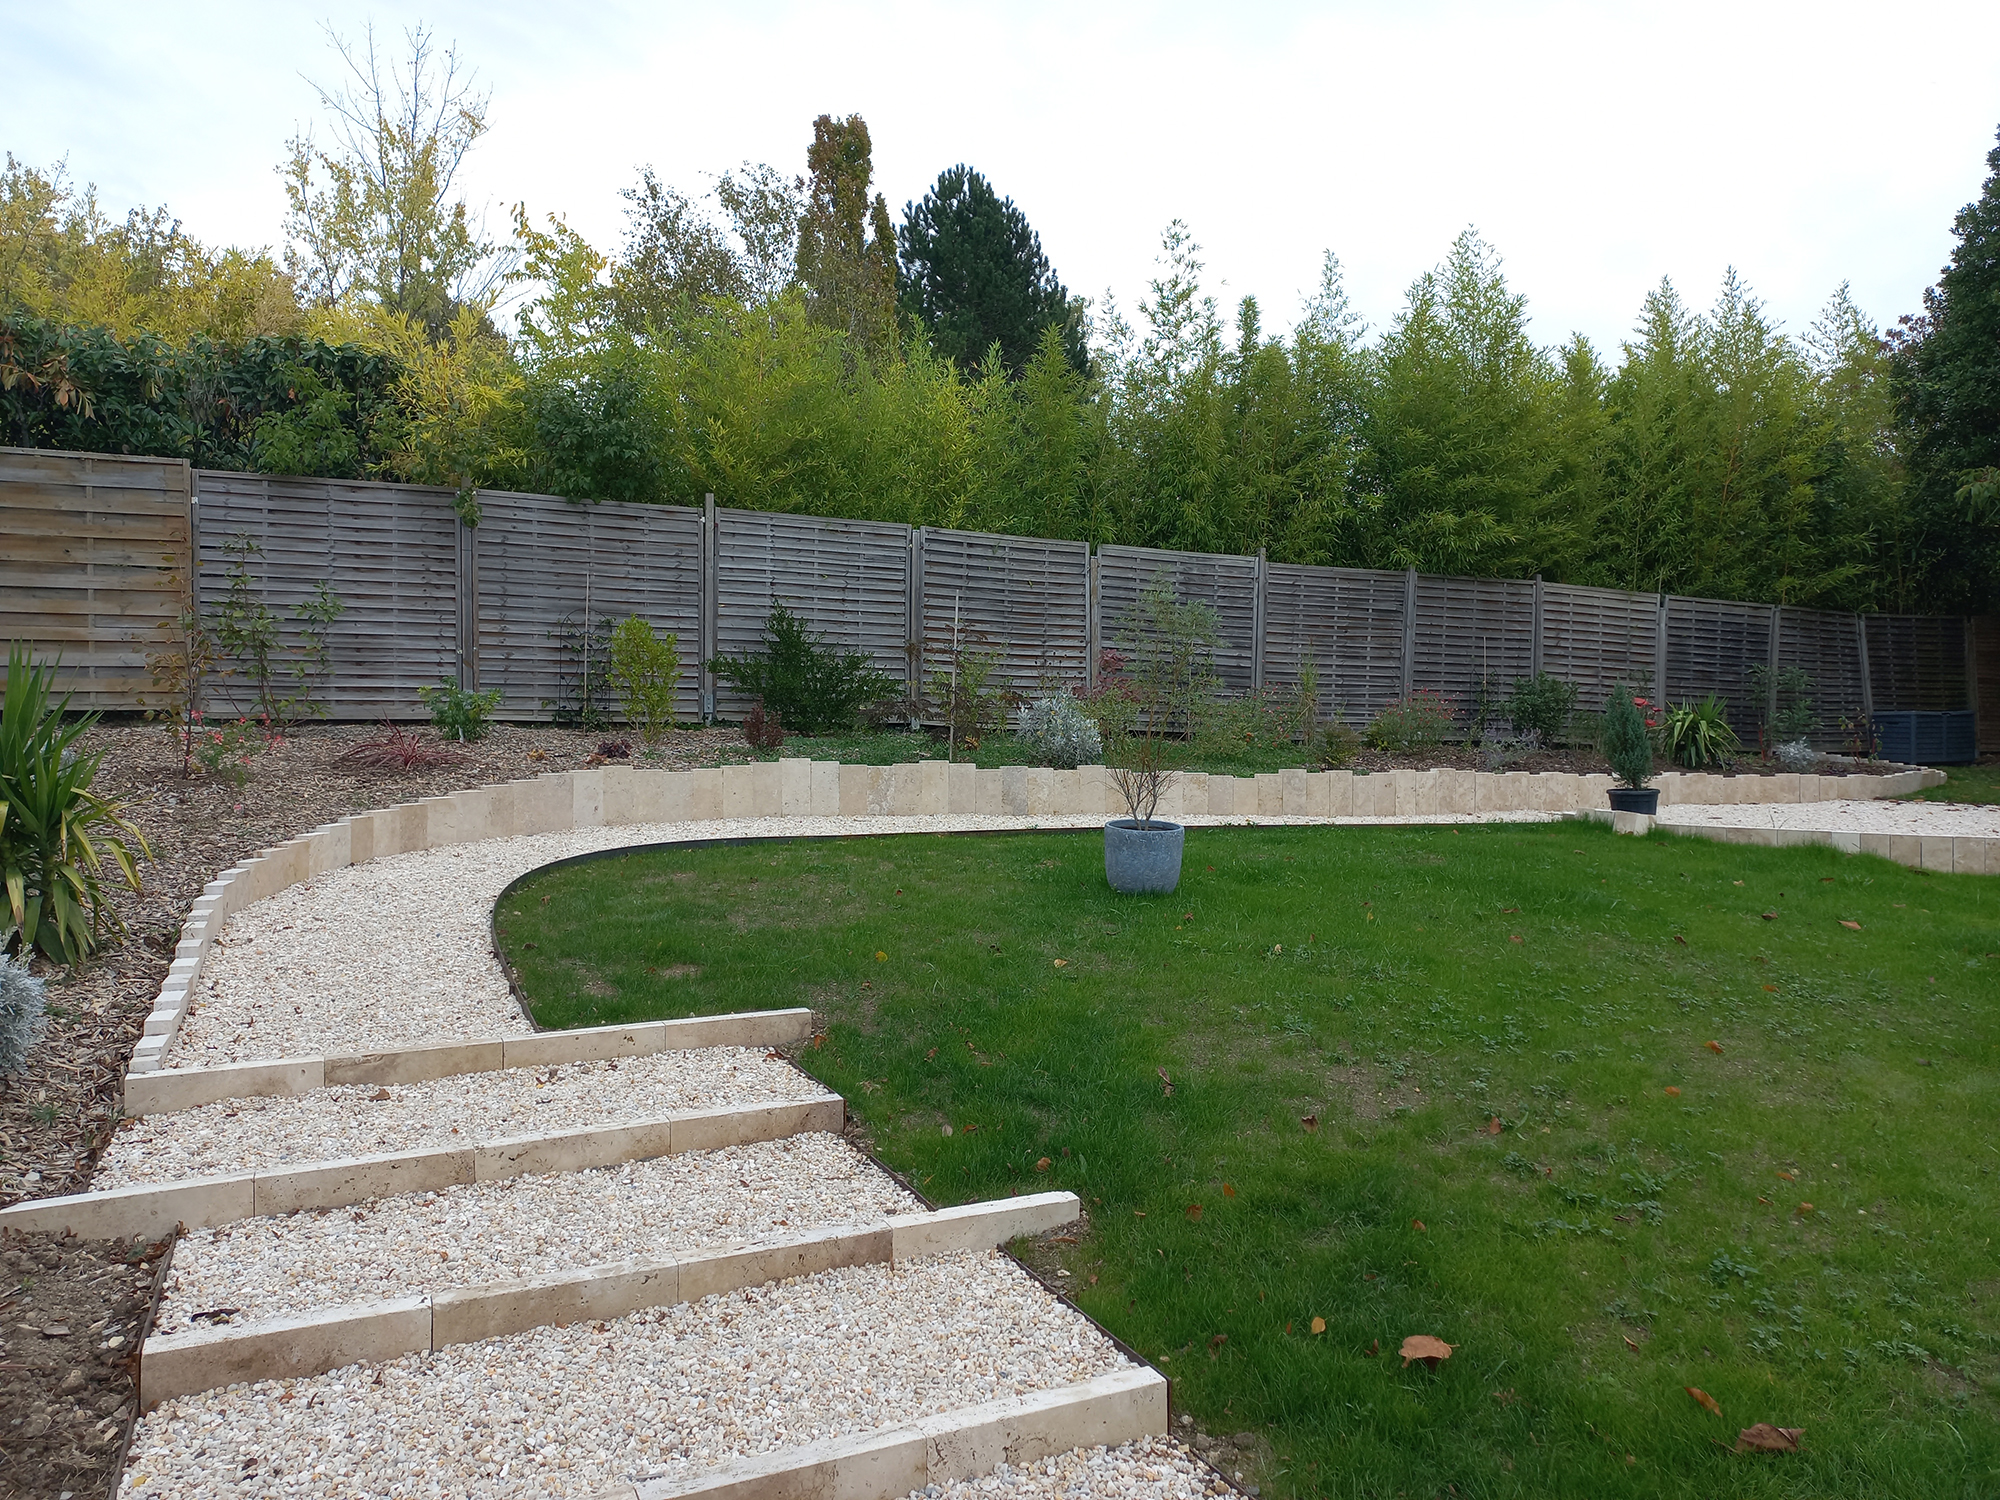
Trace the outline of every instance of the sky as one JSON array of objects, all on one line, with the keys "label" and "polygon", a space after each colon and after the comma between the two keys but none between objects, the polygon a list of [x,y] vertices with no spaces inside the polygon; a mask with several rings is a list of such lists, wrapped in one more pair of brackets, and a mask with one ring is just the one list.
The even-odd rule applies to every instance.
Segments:
[{"label": "sky", "polygon": [[320,115],[313,81],[339,77],[324,29],[396,43],[407,26],[426,23],[491,90],[490,132],[474,151],[465,182],[498,231],[513,203],[560,215],[601,249],[616,249],[625,188],[645,165],[690,192],[745,159],[801,171],[815,115],[861,113],[870,124],[878,185],[896,217],[951,164],[969,162],[1023,209],[1069,290],[1130,309],[1145,290],[1166,224],[1182,218],[1204,249],[1208,284],[1226,310],[1255,293],[1271,328],[1289,325],[1329,249],[1342,259],[1353,305],[1377,331],[1392,320],[1407,288],[1470,225],[1496,248],[1545,345],[1579,331],[1613,352],[1662,276],[1705,307],[1732,265],[1787,331],[1803,332],[1840,282],[1880,324],[1914,310],[1952,249],[1951,218],[1979,192],[2000,120],[2000,4],[1914,3],[1447,4],[929,4],[552,4],[506,0],[48,5],[44,0],[0,0],[0,59],[10,90],[0,148],[44,169],[60,158],[113,209],[166,203],[203,242],[281,246],[285,141]]}]

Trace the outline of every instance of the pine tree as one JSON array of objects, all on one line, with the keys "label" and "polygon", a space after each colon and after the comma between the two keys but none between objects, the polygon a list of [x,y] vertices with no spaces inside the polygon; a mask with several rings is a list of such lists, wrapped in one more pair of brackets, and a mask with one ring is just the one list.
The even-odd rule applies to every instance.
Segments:
[{"label": "pine tree", "polygon": [[947,169],[921,201],[909,204],[899,238],[902,262],[900,303],[904,314],[924,326],[937,353],[967,369],[997,342],[1006,370],[1018,374],[1036,355],[1044,328],[1061,329],[1066,354],[1079,372],[1087,367],[1080,320],[1073,317],[1068,293],[1051,268],[1037,235],[1011,198],[1001,198],[981,174],[962,164]]},{"label": "pine tree", "polygon": [[896,348],[896,242],[883,195],[868,196],[872,180],[872,144],[865,120],[857,113],[839,121],[827,114],[816,118],[808,160],[810,183],[799,235],[797,274],[808,290],[808,305],[817,321],[846,335],[852,352],[871,356]]}]

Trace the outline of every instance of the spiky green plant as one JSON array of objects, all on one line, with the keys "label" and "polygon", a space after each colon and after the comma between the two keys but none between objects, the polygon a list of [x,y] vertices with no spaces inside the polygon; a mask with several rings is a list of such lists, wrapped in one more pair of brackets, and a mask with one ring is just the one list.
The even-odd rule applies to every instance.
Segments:
[{"label": "spiky green plant", "polygon": [[0,706],[0,879],[4,879],[6,927],[0,933],[0,947],[11,952],[32,948],[73,967],[95,950],[105,922],[106,863],[131,890],[141,887],[135,857],[151,857],[142,832],[121,814],[120,804],[91,790],[102,754],[82,752],[77,744],[98,719],[95,713],[66,718],[70,695],[50,704],[54,666],[35,662],[21,643],[10,645],[4,706]]}]

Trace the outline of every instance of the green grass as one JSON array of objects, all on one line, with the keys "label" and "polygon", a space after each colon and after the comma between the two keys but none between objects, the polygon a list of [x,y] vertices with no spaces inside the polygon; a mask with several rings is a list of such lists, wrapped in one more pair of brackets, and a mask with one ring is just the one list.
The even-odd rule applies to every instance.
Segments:
[{"label": "green grass", "polygon": [[[1996,884],[1815,849],[1759,849],[1567,826],[1189,830],[1183,887],[1170,898],[1116,898],[1104,885],[1098,835],[922,836],[664,850],[592,861],[538,878],[502,902],[502,945],[544,1022],[557,1027],[808,1003],[829,1018],[823,1044],[799,1059],[862,1115],[885,1159],[943,1203],[1056,1186],[1083,1196],[1090,1228],[1065,1255],[1078,1303],[1174,1377],[1177,1402],[1212,1430],[1266,1433],[1265,1493],[1404,1496],[1990,1496],[2000,1492],[2000,1277]],[[1756,1421],[1806,1428],[1804,1453],[1739,1457],[1721,1447]],[[1459,1346],[1436,1371],[1399,1366],[1397,1345],[1423,1332]],[[1695,1404],[1687,1385],[1719,1399],[1722,1420]]]},{"label": "green grass", "polygon": [[[946,758],[942,740],[903,731],[855,731],[844,734],[788,737],[778,752],[754,752],[756,759],[774,760],[782,756],[838,761],[856,765],[887,765]],[[1261,741],[1236,747],[1203,746],[1189,753],[1186,770],[1244,776],[1300,767],[1316,769],[1319,763],[1296,743]],[[957,755],[983,768],[1047,764],[1014,733],[994,733],[983,736],[976,751]]]},{"label": "green grass", "polygon": [[1941,768],[1946,771],[1948,779],[1944,785],[1911,794],[1910,800],[1989,804],[2000,803],[2000,761],[1990,761],[1982,764]]}]

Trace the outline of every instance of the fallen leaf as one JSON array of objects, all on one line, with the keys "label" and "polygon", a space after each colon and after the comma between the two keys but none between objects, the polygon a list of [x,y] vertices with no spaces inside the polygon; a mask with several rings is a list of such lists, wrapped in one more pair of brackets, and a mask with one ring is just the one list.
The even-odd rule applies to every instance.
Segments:
[{"label": "fallen leaf", "polygon": [[1191,911],[1183,914],[1182,921],[1190,921],[1194,919],[1194,915]]},{"label": "fallen leaf", "polygon": [[1316,1132],[1319,1124],[1316,1113],[1301,1117],[1302,1127],[1309,1133]]},{"label": "fallen leaf", "polygon": [[1426,1227],[1424,1223],[1421,1219],[1412,1219],[1411,1224],[1414,1231],[1421,1232],[1426,1232]]},{"label": "fallen leaf", "polygon": [[1166,1069],[1159,1066],[1156,1071],[1163,1085],[1163,1095],[1171,1095],[1174,1091],[1174,1087]]},{"label": "fallen leaf", "polygon": [[1371,1358],[1376,1357],[1380,1353],[1379,1338],[1372,1341],[1369,1347],[1362,1351],[1363,1356]]},{"label": "fallen leaf", "polygon": [[1515,907],[1501,908],[1502,914],[1514,914],[1519,912],[1521,908]]},{"label": "fallen leaf", "polygon": [[976,1123],[970,1123],[961,1127],[961,1133],[968,1135],[977,1131],[979,1127]]},{"label": "fallen leaf", "polygon": [[1704,1044],[1707,1050],[1720,1054],[1722,1053],[1723,1049],[1719,1043],[1712,1039]]},{"label": "fallen leaf", "polygon": [[1224,1183],[1222,1189],[1223,1193],[1226,1198],[1234,1198],[1238,1195],[1232,1184]]},{"label": "fallen leaf", "polygon": [[1768,1206],[1770,1204],[1770,1200],[1766,1197],[1762,1195],[1758,1195],[1757,1200],[1760,1204],[1764,1204]]},{"label": "fallen leaf", "polygon": [[1665,1086],[1664,1092],[1669,1096],[1674,1097],[1678,1097],[1681,1092],[1677,1086]]},{"label": "fallen leaf", "polygon": [[1142,1210],[1134,1210],[1134,1216],[1140,1218],[1146,1217],[1146,1211]]},{"label": "fallen leaf", "polygon": [[941,1125],[941,1132],[944,1137],[949,1137],[953,1135],[953,1127],[948,1123]]},{"label": "fallen leaf", "polygon": [[1740,1431],[1735,1447],[1735,1452],[1798,1452],[1804,1429],[1787,1429],[1760,1422]]},{"label": "fallen leaf", "polygon": [[1801,1201],[1796,1212],[1802,1215],[1811,1214],[1814,1210],[1814,1205],[1809,1202]]},{"label": "fallen leaf", "polygon": [[1218,1358],[1219,1350],[1222,1345],[1227,1342],[1228,1335],[1219,1333],[1212,1336],[1208,1342],[1209,1356],[1212,1360]]},{"label": "fallen leaf", "polygon": [[379,1087],[369,1097],[372,1102],[388,1101],[393,1097],[387,1087]]},{"label": "fallen leaf", "polygon": [[1272,950],[1273,956],[1283,954],[1283,944],[1274,944]]},{"label": "fallen leaf", "polygon": [[937,1056],[938,1048],[935,1046],[928,1050],[924,1057],[926,1061],[932,1060]]},{"label": "fallen leaf", "polygon": [[1706,1392],[1697,1387],[1688,1386],[1684,1388],[1689,1396],[1710,1413],[1719,1417],[1723,1414],[1718,1402]]},{"label": "fallen leaf", "polygon": [[860,1086],[865,1094],[871,1094],[880,1090],[883,1086],[882,1082],[865,1079],[861,1081]]},{"label": "fallen leaf", "polygon": [[1520,944],[1525,941],[1520,934],[1510,934],[1509,941],[1513,943]]},{"label": "fallen leaf", "polygon": [[1674,934],[1674,941],[1678,944],[1683,946],[1687,945],[1685,937],[1679,934]]},{"label": "fallen leaf", "polygon": [[1405,1338],[1401,1346],[1400,1353],[1406,1368],[1414,1361],[1423,1360],[1433,1369],[1443,1360],[1450,1357],[1455,1347],[1433,1336],[1425,1335],[1415,1335]]},{"label": "fallen leaf", "polygon": [[1774,993],[1778,993],[1779,987],[1772,984],[1764,984],[1762,988],[1765,992]]},{"label": "fallen leaf", "polygon": [[1633,1352],[1639,1352],[1640,1347],[1637,1342],[1628,1335],[1623,1336],[1625,1345]]},{"label": "fallen leaf", "polygon": [[1861,926],[1858,922],[1846,919],[1840,919],[1839,924],[1845,928],[1855,931],[1861,931]]},{"label": "fallen leaf", "polygon": [[1035,1165],[1035,1170],[1039,1173],[1046,1173],[1051,1169],[1052,1163],[1051,1159],[1045,1156],[1038,1159]]},{"label": "fallen leaf", "polygon": [[1834,883],[1835,877],[1820,877],[1820,883]]},{"label": "fallen leaf", "polygon": [[1059,968],[1068,966],[1068,961],[1063,959],[1057,959],[1053,961],[1053,967]]},{"label": "fallen leaf", "polygon": [[1776,920],[1778,914],[1774,911],[1767,911],[1761,914],[1762,919],[1768,921],[1772,921]]},{"label": "fallen leaf", "polygon": [[1732,882],[1734,886],[1741,887],[1745,883],[1740,879]]},{"label": "fallen leaf", "polygon": [[1288,1321],[1284,1328],[1284,1332],[1287,1336],[1291,1334],[1294,1326],[1292,1322]]},{"label": "fallen leaf", "polygon": [[1191,1221],[1200,1221],[1203,1212],[1201,1204],[1197,1203],[1189,1205],[1185,1211],[1186,1217]]},{"label": "fallen leaf", "polygon": [[1499,1117],[1491,1117],[1487,1130],[1488,1135],[1499,1136],[1503,1129],[1502,1123]]},{"label": "fallen leaf", "polygon": [[885,962],[888,956],[885,951],[877,950],[874,957],[877,962]]},{"label": "fallen leaf", "polygon": [[1779,1170],[1776,1175],[1781,1178],[1787,1180],[1795,1180],[1795,1173],[1785,1170]]},{"label": "fallen leaf", "polygon": [[1324,1334],[1327,1326],[1325,1319],[1319,1316],[1314,1316],[1311,1321],[1310,1328],[1312,1334],[1316,1336]]}]

